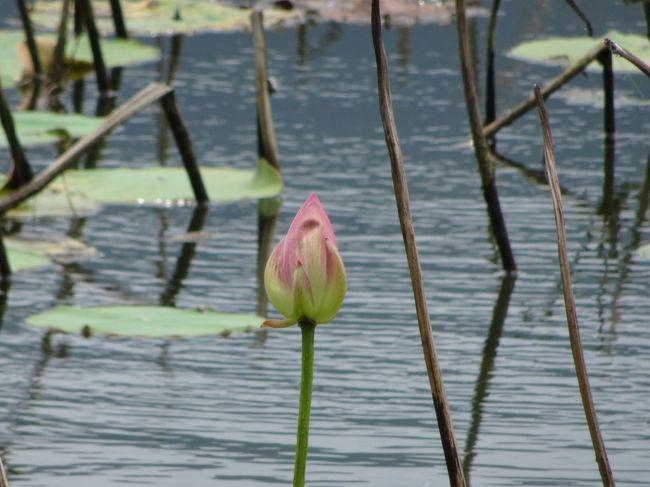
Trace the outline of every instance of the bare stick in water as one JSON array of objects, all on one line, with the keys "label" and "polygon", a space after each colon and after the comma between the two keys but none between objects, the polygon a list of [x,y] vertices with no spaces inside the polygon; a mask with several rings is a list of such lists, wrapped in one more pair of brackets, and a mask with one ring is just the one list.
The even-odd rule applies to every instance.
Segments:
[{"label": "bare stick in water", "polygon": [[588,34],[591,38],[593,35],[593,28],[591,23],[584,12],[582,10],[577,4],[574,0],[565,0],[568,4],[574,11],[584,23]]},{"label": "bare stick in water", "polygon": [[496,116],[496,103],[494,57],[494,36],[496,28],[496,24],[500,5],[500,0],[493,0],[488,26],[486,44],[487,44],[486,51],[486,111],[484,121],[485,125],[492,122]]},{"label": "bare stick in water", "polygon": [[117,38],[126,39],[128,38],[128,34],[121,6],[120,0],[110,0],[110,3],[113,20],[114,22],[115,34]]},{"label": "bare stick in water", "polygon": [[56,85],[60,84],[63,77],[65,52],[67,37],[67,32],[70,3],[71,0],[63,0],[61,16],[58,28],[57,36],[57,40],[54,51],[50,76],[50,82]]},{"label": "bare stick in water", "polygon": [[32,25],[25,2],[25,0],[16,0],[17,5],[21,18],[26,39],[27,46],[31,57],[34,74],[37,77],[42,74],[42,68],[39,57],[38,50]]},{"label": "bare stick in water", "polygon": [[0,84],[0,121],[4,130],[10,149],[11,157],[10,172],[4,185],[5,188],[15,189],[28,182],[33,178],[33,173],[17,135],[12,115],[4,97],[2,86]]},{"label": "bare stick in water", "polygon": [[160,98],[160,102],[175,140],[184,166],[187,172],[193,191],[196,201],[200,204],[207,203],[209,200],[192,147],[190,138],[178,108],[173,90]]},{"label": "bare stick in water", "polygon": [[538,107],[543,134],[545,166],[550,186],[557,232],[558,253],[568,327],[572,353],[583,406],[593,446],[603,485],[607,487],[614,487],[615,483],[608,459],[604,443],[600,431],[591,392],[586,365],[584,358],[575,303],[571,281],[561,194],[556,168],[551,131],[541,91],[538,86],[535,86],[534,94]]},{"label": "bare stick in water", "polygon": [[95,22],[93,9],[91,0],[82,0],[78,3],[83,7],[83,18],[88,36],[93,58],[93,64],[95,71],[98,88],[101,93],[107,93],[110,89],[110,85],[108,76],[102,53],[100,42],[100,37]]},{"label": "bare stick in water", "polygon": [[645,74],[650,77],[650,67],[642,60],[632,53],[621,47],[615,42],[608,38],[605,38],[603,42],[606,47],[613,53],[625,59],[637,67],[641,71]]},{"label": "bare stick in water", "polygon": [[612,60],[612,54],[613,53],[606,49],[601,52],[598,59],[603,68],[603,80],[604,102],[604,125],[603,127],[607,143],[611,143],[614,139],[615,125],[614,83],[614,78]]},{"label": "bare stick in water", "polygon": [[260,156],[266,159],[275,169],[280,169],[280,166],[271,109],[270,97],[268,89],[267,57],[265,37],[263,23],[263,14],[261,10],[256,10],[251,14],[253,40],[255,55],[255,72],[256,106]]},{"label": "bare stick in water", "polygon": [[380,111],[390,162],[397,207],[411,279],[421,340],[432,396],[451,487],[465,487],[465,481],[456,443],[452,421],[447,402],[442,375],[437,358],[423,283],[410,208],[410,203],[404,164],[395,122],[390,93],[386,56],[381,38],[381,20],[378,0],[372,0],[372,36],[377,66],[378,87]]},{"label": "bare stick in water", "polygon": [[498,247],[503,267],[509,273],[517,270],[500,204],[495,179],[494,166],[489,155],[490,150],[488,142],[483,130],[472,66],[469,54],[469,38],[467,30],[465,8],[465,0],[456,0],[456,13],[459,50],[465,97],[470,127],[472,134],[475,155],[478,166],[483,194],[485,200],[493,234]]}]

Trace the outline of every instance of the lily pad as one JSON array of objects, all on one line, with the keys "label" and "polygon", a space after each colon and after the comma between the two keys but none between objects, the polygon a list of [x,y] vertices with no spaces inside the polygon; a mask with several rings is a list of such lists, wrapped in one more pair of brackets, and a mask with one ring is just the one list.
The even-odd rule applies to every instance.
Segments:
[{"label": "lily pad", "polygon": [[650,260],[650,244],[645,244],[637,249],[637,253],[642,259],[646,260]]},{"label": "lily pad", "polygon": [[[596,45],[603,41],[585,36],[583,37],[553,37],[525,42],[518,45],[509,51],[509,55],[514,58],[533,63],[565,67],[574,64]],[[635,54],[646,62],[650,62],[650,44],[645,36],[633,34],[625,34],[615,31],[609,31],[604,37],[610,38],[622,47]],[[626,60],[613,55],[613,67],[616,72],[639,73],[638,69]],[[602,69],[596,60],[589,65],[588,70],[598,71]]]},{"label": "lily pad", "polygon": [[[145,44],[136,40],[108,39],[101,39],[101,44],[104,61],[107,67],[114,67],[142,63],[157,60],[160,54],[160,49],[155,46]],[[24,70],[29,70],[31,66],[24,66],[25,62],[31,65],[31,61],[22,61],[19,54],[19,47],[24,41],[24,35],[22,31],[14,30],[0,30],[0,72],[0,80],[4,85],[8,86],[20,79]],[[87,35],[83,35],[79,39],[69,38],[66,47],[66,66],[74,68],[76,73],[92,70],[93,59]],[[37,41],[41,49],[53,51],[56,40],[55,35],[37,35]],[[45,58],[52,58],[52,54],[44,53]]]},{"label": "lily pad", "polygon": [[[139,168],[120,168],[69,170],[24,205],[10,212],[12,216],[42,217],[76,213],[86,214],[94,212],[103,204],[131,204],[178,205],[194,199],[193,194],[186,171],[181,167],[157,167]],[[201,173],[205,187],[212,202],[230,202],[242,199],[258,199],[279,195],[283,185],[280,173],[265,160],[259,159],[257,170],[201,167]]]},{"label": "lily pad", "polygon": [[232,332],[240,332],[259,327],[264,318],[250,314],[241,314],[223,313],[210,309],[189,309],[153,306],[109,306],[83,307],[63,305],[29,317],[25,320],[29,325],[38,328],[52,329],[66,333],[99,334],[135,337],[187,337],[228,334]]},{"label": "lily pad", "polygon": [[[604,104],[604,91],[600,88],[584,88],[565,86],[563,89],[558,91],[554,96],[565,101],[567,105],[582,106],[590,106],[596,108],[601,108]],[[631,107],[637,108],[650,105],[650,100],[643,99],[638,97],[632,92],[626,92],[620,89],[616,89],[614,93],[616,109]]]},{"label": "lily pad", "polygon": [[17,272],[27,270],[44,267],[50,265],[54,262],[65,263],[89,257],[95,254],[95,248],[88,246],[77,240],[68,238],[58,239],[42,239],[22,238],[8,237],[4,241],[10,266],[13,272]]},{"label": "lily pad", "polygon": [[[222,32],[249,30],[251,9],[231,6],[205,0],[154,0],[122,0],[121,4],[127,28],[132,34],[148,36],[179,33]],[[38,0],[34,5],[32,17],[33,21],[50,29],[56,29],[61,10],[61,0]],[[266,9],[264,19],[267,27],[296,24],[304,19],[304,13],[298,10]],[[104,33],[114,33],[114,28],[109,2],[93,2],[94,12],[98,28]]]},{"label": "lily pad", "polygon": [[[82,137],[91,133],[100,125],[103,119],[99,117],[90,117],[77,114],[62,114],[50,112],[18,112],[13,114],[13,118],[19,140],[23,146],[52,143],[68,137],[73,138]],[[4,131],[0,131],[0,148],[8,145]]]},{"label": "lily pad", "polygon": [[[157,166],[137,169],[131,168],[77,170],[65,172],[66,184],[71,194],[82,194],[101,203],[124,204],[172,204],[193,199],[193,194],[186,171],[181,167],[161,167]],[[201,174],[211,201],[218,202],[234,201],[245,198],[262,198],[276,195],[281,191],[282,185],[280,174],[264,160],[260,160],[257,170],[246,170],[230,168],[217,168],[201,167]],[[62,191],[66,189],[55,182],[51,189]]]}]

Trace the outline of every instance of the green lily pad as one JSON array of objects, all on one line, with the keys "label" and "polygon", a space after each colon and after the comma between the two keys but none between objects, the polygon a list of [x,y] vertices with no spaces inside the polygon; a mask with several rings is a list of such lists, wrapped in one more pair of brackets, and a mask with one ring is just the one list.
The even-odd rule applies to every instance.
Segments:
[{"label": "green lily pad", "polygon": [[95,248],[88,246],[77,240],[68,238],[60,239],[41,239],[37,240],[31,239],[8,237],[4,241],[10,266],[13,272],[17,272],[27,270],[44,267],[50,265],[54,262],[69,262],[74,261],[91,256],[95,254]]},{"label": "green lily pad", "polygon": [[[29,200],[22,206],[11,211],[10,215],[17,217],[39,217],[94,213],[103,204],[143,204],[166,205],[181,204],[194,199],[193,194],[186,171],[181,167],[161,167],[157,166],[137,169],[129,168],[69,170],[50,184],[45,190]],[[283,184],[280,173],[265,160],[260,159],[256,170],[202,167],[200,171],[211,202],[229,202],[245,199],[256,199],[276,196],[281,192]],[[0,177],[0,185],[4,178]]]},{"label": "green lily pad", "polygon": [[[514,58],[533,63],[566,67],[575,63],[602,40],[585,36],[583,37],[553,37],[525,42],[518,45],[509,51],[509,55]],[[647,63],[650,62],[650,44],[646,36],[631,34],[625,34],[615,31],[609,31],[604,37],[609,38],[627,50],[633,53]],[[627,61],[617,56],[613,56],[613,67],[616,72],[639,73],[638,69]],[[597,71],[602,69],[595,60],[587,69]]]},{"label": "green lily pad", "polygon": [[650,258],[650,244],[645,244],[637,249],[637,253],[641,258],[645,260],[649,260]]},{"label": "green lily pad", "polygon": [[[82,194],[101,203],[122,204],[172,204],[186,200],[193,200],[193,194],[186,171],[181,167],[161,167],[160,166],[136,169],[130,168],[74,170],[65,173],[66,184],[72,194]],[[201,174],[211,201],[218,202],[234,201],[245,198],[262,198],[276,195],[281,191],[282,185],[280,174],[264,160],[260,160],[257,170],[246,170],[230,168],[217,168],[201,167]],[[55,182],[52,186],[53,190],[64,191],[64,187]]]},{"label": "green lily pad", "polygon": [[64,305],[26,318],[26,324],[38,328],[52,329],[66,333],[99,334],[136,337],[189,337],[211,335],[223,335],[232,332],[241,332],[260,327],[264,318],[255,315],[223,313],[210,309],[189,309],[140,305],[83,307]]},{"label": "green lily pad", "polygon": [[[586,88],[566,86],[554,95],[557,98],[564,100],[567,105],[582,106],[590,106],[596,108],[602,108],[604,105],[604,91],[600,88]],[[614,91],[616,109],[630,107],[637,108],[650,105],[650,100],[641,98],[631,91],[628,92],[618,89]]]},{"label": "green lily pad", "polygon": [[[50,112],[17,112],[13,114],[13,118],[19,140],[23,146],[52,143],[68,137],[73,138],[82,137],[91,133],[100,125],[103,119],[99,117],[90,117],[77,114],[62,114]],[[0,148],[8,146],[4,131],[0,131]]]},{"label": "green lily pad", "polygon": [[[101,39],[102,54],[107,67],[112,67],[143,63],[159,59],[160,49],[155,46],[145,44],[136,40],[108,39]],[[18,46],[25,38],[22,31],[14,30],[0,30],[0,71],[0,80],[3,85],[10,86],[21,78],[24,67],[18,54]],[[91,71],[93,60],[88,37],[84,35],[79,38],[69,37],[66,47],[66,66],[74,67],[75,73]],[[55,35],[37,35],[37,40],[42,49],[52,50],[56,41]],[[48,54],[51,60],[51,53]]]},{"label": "green lily pad", "polygon": [[[251,9],[239,8],[205,0],[122,0],[121,4],[128,31],[133,34],[148,36],[179,33],[220,32],[228,32],[250,30],[250,19]],[[58,24],[61,10],[61,0],[38,0],[34,5],[32,19],[38,24],[54,30]],[[264,22],[269,27],[284,25],[294,25],[304,19],[304,13],[299,10],[266,9]],[[93,2],[94,12],[98,28],[104,33],[114,33],[114,26],[108,2]]]}]

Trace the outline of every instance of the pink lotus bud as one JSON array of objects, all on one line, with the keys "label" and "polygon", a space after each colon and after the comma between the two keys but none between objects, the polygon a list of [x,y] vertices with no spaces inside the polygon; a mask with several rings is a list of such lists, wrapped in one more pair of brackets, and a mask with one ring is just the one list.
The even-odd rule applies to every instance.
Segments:
[{"label": "pink lotus bud", "polygon": [[262,327],[283,327],[292,325],[301,320],[309,320],[319,324],[333,320],[341,305],[346,291],[346,278],[345,269],[337,247],[334,231],[330,221],[316,194],[312,194],[304,203],[294,218],[286,235],[274,249],[266,265],[264,278],[267,294],[274,307],[287,319],[282,321],[268,320],[263,323]]}]

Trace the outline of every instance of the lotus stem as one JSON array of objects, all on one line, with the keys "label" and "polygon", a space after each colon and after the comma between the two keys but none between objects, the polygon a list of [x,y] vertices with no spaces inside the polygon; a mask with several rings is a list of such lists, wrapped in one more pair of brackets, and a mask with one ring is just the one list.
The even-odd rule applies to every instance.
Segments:
[{"label": "lotus stem", "polygon": [[600,430],[593,398],[591,392],[581,339],[574,295],[571,281],[562,200],[557,173],[550,123],[544,104],[543,96],[539,87],[535,85],[534,94],[538,109],[543,134],[545,166],[551,192],[557,234],[558,254],[569,336],[575,370],[584,411],[591,439],[603,486],[608,487],[615,487],[615,482],[608,458],[604,442]]},{"label": "lotus stem", "polygon": [[302,339],[301,380],[300,384],[299,407],[295,462],[293,487],[304,487],[305,483],[305,475],[307,459],[309,427],[311,404],[313,377],[314,347],[314,339],[316,324],[309,320],[303,320],[298,323],[301,329]]}]

